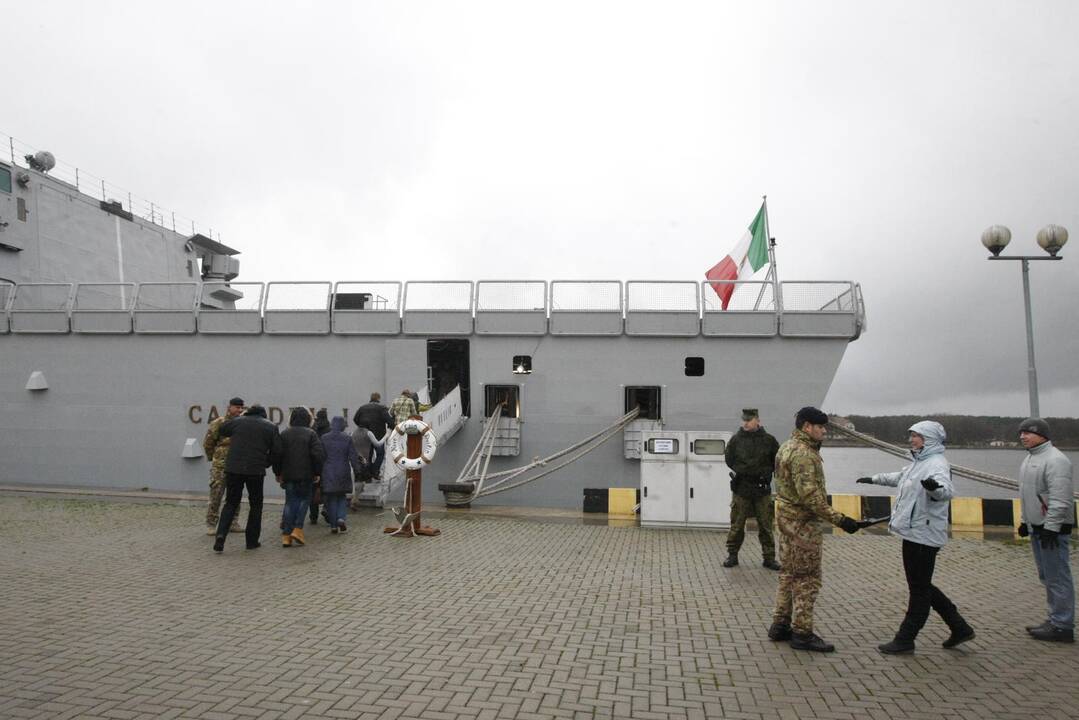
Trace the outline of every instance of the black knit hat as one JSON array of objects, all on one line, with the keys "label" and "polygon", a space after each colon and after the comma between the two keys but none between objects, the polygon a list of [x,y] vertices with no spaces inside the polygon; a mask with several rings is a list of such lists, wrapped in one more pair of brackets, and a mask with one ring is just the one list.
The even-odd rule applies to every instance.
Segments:
[{"label": "black knit hat", "polygon": [[800,409],[795,416],[795,428],[801,428],[806,421],[814,425],[827,425],[829,421],[828,415],[815,407],[808,406]]},{"label": "black knit hat", "polygon": [[243,407],[245,403],[243,399],[239,397],[234,397],[229,400],[229,406],[236,406]]},{"label": "black knit hat", "polygon": [[1031,417],[1024,420],[1019,426],[1018,430],[1020,433],[1024,432],[1028,432],[1036,434],[1048,440],[1050,439],[1050,430],[1049,425],[1044,419]]}]

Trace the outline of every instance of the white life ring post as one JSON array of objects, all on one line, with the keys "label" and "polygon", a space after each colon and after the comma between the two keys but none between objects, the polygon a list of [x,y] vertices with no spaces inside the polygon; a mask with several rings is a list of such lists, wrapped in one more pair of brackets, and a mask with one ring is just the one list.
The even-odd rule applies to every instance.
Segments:
[{"label": "white life ring post", "polygon": [[[395,426],[386,442],[387,452],[395,465],[405,470],[419,470],[431,463],[437,451],[438,439],[432,428],[420,419],[416,418],[410,418]],[[420,456],[415,458],[407,457],[407,435],[422,434],[422,447]]]}]

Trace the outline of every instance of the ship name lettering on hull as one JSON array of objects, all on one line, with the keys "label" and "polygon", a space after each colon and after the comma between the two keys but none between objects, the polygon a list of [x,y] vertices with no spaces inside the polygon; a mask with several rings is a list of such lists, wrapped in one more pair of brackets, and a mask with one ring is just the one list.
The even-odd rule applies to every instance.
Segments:
[{"label": "ship name lettering on hull", "polygon": [[[208,424],[222,415],[217,406],[212,404],[205,411],[203,405],[195,404],[187,407],[187,417],[192,424]],[[266,406],[268,419],[275,424],[279,425],[286,421],[286,410],[290,411],[292,406],[285,408],[277,406]],[[326,410],[325,406],[321,408],[307,407],[313,419],[318,409]],[[347,421],[350,417],[348,408],[342,408],[341,414]]]}]

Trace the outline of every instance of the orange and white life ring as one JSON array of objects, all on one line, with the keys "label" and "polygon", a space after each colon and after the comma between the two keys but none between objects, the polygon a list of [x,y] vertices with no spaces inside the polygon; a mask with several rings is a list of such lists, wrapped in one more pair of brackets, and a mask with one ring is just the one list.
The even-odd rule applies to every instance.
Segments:
[{"label": "orange and white life ring", "polygon": [[[428,465],[433,459],[437,451],[438,443],[437,437],[432,428],[421,420],[410,418],[398,424],[390,433],[386,441],[387,453],[395,465],[406,470],[419,470]],[[422,435],[422,445],[420,457],[410,459],[407,454],[407,435],[418,434]]]}]

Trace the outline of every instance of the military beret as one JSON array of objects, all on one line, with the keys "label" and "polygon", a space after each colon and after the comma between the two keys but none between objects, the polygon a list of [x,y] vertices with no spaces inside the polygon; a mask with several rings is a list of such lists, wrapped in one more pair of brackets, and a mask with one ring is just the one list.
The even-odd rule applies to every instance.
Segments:
[{"label": "military beret", "polygon": [[806,422],[816,425],[826,425],[829,421],[828,415],[815,407],[809,406],[800,409],[795,416],[795,425],[798,429]]}]

